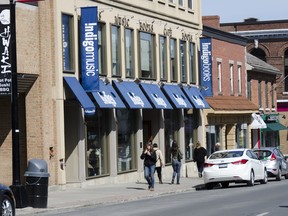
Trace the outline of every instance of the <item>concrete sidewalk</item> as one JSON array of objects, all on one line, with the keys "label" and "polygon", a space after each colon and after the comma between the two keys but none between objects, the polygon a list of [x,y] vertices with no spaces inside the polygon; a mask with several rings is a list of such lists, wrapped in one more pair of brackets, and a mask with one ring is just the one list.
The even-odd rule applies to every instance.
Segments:
[{"label": "concrete sidewalk", "polygon": [[156,179],[155,186],[155,190],[150,192],[147,188],[148,186],[146,182],[135,182],[119,184],[100,185],[85,187],[87,188],[70,188],[65,190],[57,191],[48,191],[48,208],[35,208],[29,207],[16,209],[16,215],[31,215],[39,213],[50,212],[56,212],[54,213],[65,211],[65,209],[71,209],[86,206],[111,204],[142,199],[146,199],[150,197],[154,197],[162,195],[177,193],[188,191],[194,191],[198,188],[201,188],[203,185],[203,179],[197,178],[181,178],[180,185],[174,184],[172,185],[169,180],[163,181],[163,184],[159,184]]}]

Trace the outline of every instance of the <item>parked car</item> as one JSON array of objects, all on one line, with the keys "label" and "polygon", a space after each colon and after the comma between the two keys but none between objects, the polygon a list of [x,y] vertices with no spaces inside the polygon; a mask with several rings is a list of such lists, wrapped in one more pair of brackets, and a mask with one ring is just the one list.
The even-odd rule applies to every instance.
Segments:
[{"label": "parked car", "polygon": [[259,181],[262,184],[267,184],[268,178],[265,165],[264,164],[251,149],[233,149],[231,150],[224,150],[215,152],[209,156],[205,162],[204,167],[203,175],[204,183],[207,189],[212,189],[216,185],[220,183],[223,188],[229,187],[229,183],[247,183],[247,185],[252,186],[254,185],[255,181]]},{"label": "parked car", "polygon": [[1,212],[1,216],[14,216],[15,214],[15,210],[16,206],[15,199],[13,193],[10,188],[2,184],[0,184],[0,194]]},{"label": "parked car", "polygon": [[276,147],[262,147],[264,148],[257,149],[253,149],[254,153],[263,161],[267,169],[268,177],[274,177],[277,179],[276,180],[280,181],[282,176],[284,176],[286,180],[287,178],[288,180],[288,162],[280,150]]}]

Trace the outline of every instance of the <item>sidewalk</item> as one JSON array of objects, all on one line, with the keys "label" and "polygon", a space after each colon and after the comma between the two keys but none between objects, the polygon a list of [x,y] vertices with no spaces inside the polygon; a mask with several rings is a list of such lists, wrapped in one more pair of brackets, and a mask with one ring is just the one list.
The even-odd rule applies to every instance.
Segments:
[{"label": "sidewalk", "polygon": [[135,182],[119,184],[100,185],[92,186],[85,188],[73,188],[62,191],[48,191],[48,208],[35,208],[29,207],[16,209],[16,215],[31,215],[43,212],[56,212],[54,213],[65,211],[65,209],[71,209],[85,206],[98,205],[102,205],[144,199],[151,197],[155,197],[160,195],[164,195],[183,192],[188,191],[193,191],[197,188],[203,186],[203,179],[195,178],[181,178],[180,185],[175,184],[171,185],[169,180],[163,181],[163,184],[159,184],[157,178],[155,184],[155,190],[151,191],[147,190],[147,186],[146,182]]}]

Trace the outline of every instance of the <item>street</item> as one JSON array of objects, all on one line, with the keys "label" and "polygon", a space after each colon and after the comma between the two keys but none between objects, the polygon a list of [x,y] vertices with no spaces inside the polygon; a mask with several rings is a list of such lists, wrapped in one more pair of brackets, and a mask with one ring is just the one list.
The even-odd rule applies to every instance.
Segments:
[{"label": "street", "polygon": [[[288,208],[287,191],[287,185],[288,181],[283,179],[282,181],[278,182],[279,181],[270,180],[267,185],[263,185],[257,184],[253,187],[249,187],[243,184],[232,184],[228,189],[218,188],[212,190],[200,189],[195,191],[163,196],[130,202],[111,205],[99,206],[92,206],[84,208],[65,210],[65,212],[57,212],[57,215],[63,216],[67,215],[71,216],[75,215],[96,216],[94,215],[119,216],[144,216],[148,215],[167,216],[185,216],[189,215],[198,216],[213,216],[217,215],[234,216],[286,216]],[[55,212],[51,213],[47,212],[38,215],[55,215]]]}]

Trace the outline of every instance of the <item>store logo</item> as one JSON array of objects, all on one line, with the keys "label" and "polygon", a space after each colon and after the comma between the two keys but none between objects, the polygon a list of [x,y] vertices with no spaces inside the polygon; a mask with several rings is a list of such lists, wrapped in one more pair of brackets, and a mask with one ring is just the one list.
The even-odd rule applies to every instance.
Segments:
[{"label": "store logo", "polygon": [[114,106],[115,108],[117,104],[117,103],[111,95],[105,93],[107,92],[103,91],[99,91],[101,92],[97,92],[99,96],[102,100],[104,103],[105,104],[110,104]]},{"label": "store logo", "polygon": [[199,98],[198,97],[198,96],[193,95],[193,98],[197,105],[200,106],[205,107],[205,105],[203,101]]},{"label": "store logo", "polygon": [[152,93],[152,96],[157,104],[160,106],[162,106],[166,108],[167,106],[167,105],[163,99],[164,98],[159,97],[158,95],[154,93],[153,95]]},{"label": "store logo", "polygon": [[131,100],[135,105],[141,105],[139,106],[144,107],[144,103],[140,97],[138,96],[134,96],[136,95],[132,92],[129,92],[127,93]]},{"label": "store logo", "polygon": [[173,92],[173,96],[175,100],[176,100],[178,104],[182,106],[187,107],[187,105],[185,101],[182,97],[178,97],[180,96],[178,95],[174,93]]}]

